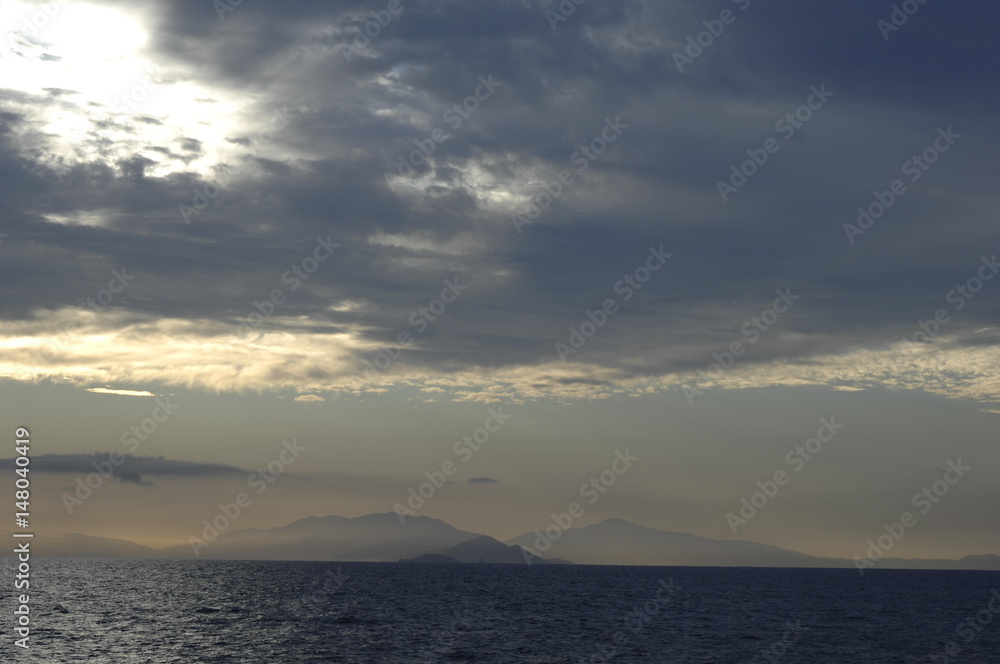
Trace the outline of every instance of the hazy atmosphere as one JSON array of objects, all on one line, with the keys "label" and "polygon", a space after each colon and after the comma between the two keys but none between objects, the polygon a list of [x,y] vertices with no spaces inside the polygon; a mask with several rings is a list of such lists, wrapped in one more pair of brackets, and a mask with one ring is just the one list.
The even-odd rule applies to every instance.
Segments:
[{"label": "hazy atmosphere", "polygon": [[[926,2],[896,16],[890,2],[434,0],[132,2],[4,2],[0,28],[0,392],[9,449],[19,426],[31,431],[31,528],[38,534],[121,538],[154,548],[186,545],[232,503],[224,531],[275,528],[312,516],[395,513],[401,522],[424,516],[502,540],[619,518],[654,529],[773,545],[818,557],[852,558],[899,523],[890,556],[914,559],[1000,553],[1000,319],[997,79],[996,2]],[[14,454],[0,454],[0,487],[14,491]]]}]

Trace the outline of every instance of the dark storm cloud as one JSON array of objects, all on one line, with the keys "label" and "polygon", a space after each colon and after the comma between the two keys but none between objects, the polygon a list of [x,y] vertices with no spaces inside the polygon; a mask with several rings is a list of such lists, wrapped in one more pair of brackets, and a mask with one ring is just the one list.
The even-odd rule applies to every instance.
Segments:
[{"label": "dark storm cloud", "polygon": [[[694,369],[738,337],[741,324],[771,304],[775,290],[789,287],[802,298],[777,326],[797,339],[763,337],[748,363],[892,343],[942,306],[949,290],[968,279],[997,246],[994,190],[997,84],[989,63],[997,6],[985,3],[927,4],[886,42],[876,25],[892,3],[745,3],[590,2],[551,30],[545,15],[557,2],[411,2],[349,63],[340,50],[384,3],[360,2],[242,4],[220,21],[210,3],[160,3],[150,49],[165,64],[210,87],[270,99],[250,108],[259,119],[290,108],[289,124],[268,143],[235,130],[226,140],[247,150],[227,167],[261,176],[238,178],[186,225],[177,210],[213,180],[189,171],[153,177],[154,160],[204,154],[205,144],[190,137],[114,163],[96,159],[63,170],[42,158],[45,142],[28,152],[10,138],[32,107],[73,103],[68,90],[6,96],[18,109],[1,115],[0,175],[9,186],[1,209],[7,238],[0,273],[15,295],[2,303],[4,318],[25,320],[35,308],[77,304],[103,287],[113,269],[128,268],[137,278],[113,304],[143,314],[237,323],[324,237],[342,245],[281,307],[280,316],[322,322],[330,332],[361,325],[368,340],[389,345],[417,309],[439,296],[444,278],[457,278],[469,288],[400,361],[439,370],[551,362],[554,346],[607,298],[616,298],[621,310],[573,359],[618,368],[625,376]],[[509,220],[525,203],[486,205],[485,193],[537,192],[565,168],[576,180],[520,235]],[[842,227],[897,178],[909,189],[871,229],[850,244]],[[415,177],[388,185],[384,176],[437,127],[451,135]],[[781,147],[726,203],[715,185],[772,136]],[[962,136],[917,182],[908,182],[900,167],[949,127]],[[949,331],[964,332],[994,323],[1000,281],[957,313]],[[725,8],[737,18],[681,73],[673,56]],[[675,256],[625,303],[614,287],[660,245]],[[581,174],[569,160],[616,116],[629,127]],[[774,126],[823,84],[834,94],[787,141]],[[442,117],[491,74],[502,85],[456,130]],[[100,227],[49,222],[46,217],[110,209],[115,213]],[[418,236],[430,245],[406,247],[368,241],[375,234]],[[113,120],[139,133],[151,119],[136,115]],[[311,158],[282,159],[277,148],[310,148]],[[90,144],[98,154],[110,149],[95,132]],[[265,329],[299,329],[275,319]]]}]

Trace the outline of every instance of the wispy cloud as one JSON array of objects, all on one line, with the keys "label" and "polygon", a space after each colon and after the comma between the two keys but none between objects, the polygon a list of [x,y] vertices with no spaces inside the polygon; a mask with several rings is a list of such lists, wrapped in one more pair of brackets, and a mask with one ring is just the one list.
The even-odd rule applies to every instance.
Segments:
[{"label": "wispy cloud", "polygon": [[135,396],[139,397],[154,396],[159,396],[151,392],[132,390],[105,388],[86,388],[86,391],[101,394],[107,394],[123,396]]}]

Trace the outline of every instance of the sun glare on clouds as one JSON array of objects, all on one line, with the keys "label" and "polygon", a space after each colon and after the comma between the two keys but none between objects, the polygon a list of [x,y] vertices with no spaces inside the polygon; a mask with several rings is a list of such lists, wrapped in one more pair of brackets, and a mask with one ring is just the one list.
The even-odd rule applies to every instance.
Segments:
[{"label": "sun glare on clouds", "polygon": [[133,10],[78,3],[53,2],[47,5],[7,3],[0,19],[2,42],[2,87],[18,93],[0,103],[4,110],[31,119],[10,139],[20,149],[46,155],[46,160],[57,172],[76,163],[101,161],[111,166],[140,155],[147,160],[146,174],[157,176],[194,171],[210,177],[218,166],[239,157],[228,137],[259,133],[266,118],[256,108],[267,103],[260,96],[205,86],[188,66],[159,59],[148,50],[149,30],[154,17]]}]

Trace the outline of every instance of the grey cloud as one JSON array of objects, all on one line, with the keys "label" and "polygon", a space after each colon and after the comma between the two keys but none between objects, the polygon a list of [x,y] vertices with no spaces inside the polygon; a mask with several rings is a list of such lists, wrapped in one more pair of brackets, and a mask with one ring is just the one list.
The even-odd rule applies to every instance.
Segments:
[{"label": "grey cloud", "polygon": [[[109,472],[120,481],[140,485],[151,485],[144,477],[220,477],[240,475],[248,472],[229,465],[169,460],[162,457],[139,457],[131,455],[112,456],[112,453],[95,453],[93,454],[53,454],[39,455],[32,458],[32,469],[37,472],[85,475],[97,472]],[[0,468],[11,469],[16,467],[15,459],[0,459]],[[121,460],[116,466],[114,460]]]},{"label": "grey cloud", "polygon": [[[622,308],[573,360],[618,370],[620,378],[696,369],[739,336],[739,325],[767,305],[775,288],[796,287],[803,299],[774,329],[796,337],[764,337],[746,362],[760,363],[890,343],[936,309],[955,282],[971,275],[984,248],[996,245],[995,198],[989,179],[998,135],[991,112],[999,96],[982,59],[996,7],[928,6],[887,43],[874,25],[886,8],[857,0],[828,6],[754,3],[681,75],[671,54],[718,12],[698,3],[586,3],[553,33],[540,2],[414,2],[352,63],[338,49],[371,8],[370,2],[242,4],[221,23],[210,6],[166,2],[150,48],[157,57],[210,89],[247,91],[264,100],[247,106],[262,121],[281,108],[304,108],[266,145],[255,135],[230,134],[233,173],[260,173],[236,179],[187,225],[177,210],[213,180],[192,171],[153,176],[157,160],[177,157],[175,149],[159,146],[115,164],[97,158],[61,171],[44,159],[46,138],[28,153],[0,135],[0,174],[12,187],[3,211],[7,253],[0,274],[18,293],[1,311],[8,320],[26,319],[34,308],[73,304],[99,290],[111,269],[130,266],[139,276],[114,304],[143,314],[238,323],[309,250],[317,236],[331,237],[343,247],[292,294],[266,330],[302,331],[293,320],[313,320],[331,331],[356,326],[372,344],[390,345],[412,313],[435,297],[444,278],[460,277],[470,288],[400,359],[401,364],[441,372],[548,362],[573,325],[611,296]],[[949,124],[964,136],[855,246],[848,243],[842,226],[900,175],[900,165]],[[473,92],[478,77],[491,73],[504,85],[417,169],[428,185],[415,193],[390,189],[383,175],[442,123],[443,112]],[[826,83],[836,95],[725,204],[714,185],[774,132],[775,121],[804,102],[811,86]],[[511,207],[487,204],[488,195],[510,189],[536,193],[562,169],[570,169],[577,180],[520,236],[511,225]],[[626,303],[614,292],[615,283],[638,266],[648,246],[664,244],[676,257]],[[569,157],[618,115],[631,127],[581,174],[574,170]],[[1000,288],[992,284],[955,317],[954,332],[992,325]],[[32,109],[74,102],[60,95],[13,95],[2,121],[17,132]],[[421,237],[439,245],[469,237],[470,248],[458,253],[368,243],[375,232]],[[45,216],[100,212],[109,217],[102,227],[50,223]],[[136,116],[101,121],[137,132],[159,119]],[[207,146],[187,136],[177,146],[200,156]],[[312,158],[282,159],[280,151],[309,148]],[[295,51],[312,54],[294,66],[276,64]],[[103,154],[111,148],[95,134],[87,143]],[[343,301],[364,303],[353,309],[335,309]]]},{"label": "grey cloud", "polygon": [[471,478],[467,480],[467,484],[495,484],[500,483],[500,481],[492,478],[486,477],[477,477],[475,478]]}]

